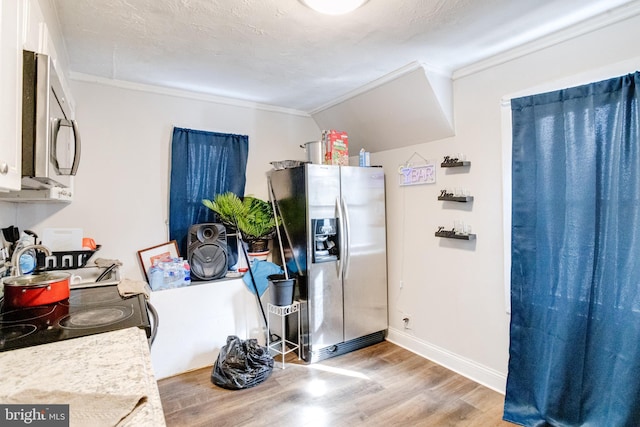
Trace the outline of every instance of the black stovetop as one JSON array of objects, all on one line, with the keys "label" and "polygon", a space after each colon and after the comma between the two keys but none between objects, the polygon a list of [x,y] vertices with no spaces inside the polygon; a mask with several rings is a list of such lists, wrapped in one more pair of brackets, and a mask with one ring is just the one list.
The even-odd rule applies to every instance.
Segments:
[{"label": "black stovetop", "polygon": [[25,347],[49,343],[57,341],[132,327],[139,327],[145,329],[148,337],[152,335],[145,297],[138,295],[126,298],[121,298],[116,285],[76,289],[72,289],[69,298],[54,304],[18,309],[5,307],[3,300],[0,306],[0,352]]}]

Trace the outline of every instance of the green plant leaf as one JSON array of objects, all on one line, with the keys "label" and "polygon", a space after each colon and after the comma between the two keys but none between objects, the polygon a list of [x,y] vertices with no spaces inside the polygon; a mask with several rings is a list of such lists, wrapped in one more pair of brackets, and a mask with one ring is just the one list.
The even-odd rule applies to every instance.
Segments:
[{"label": "green plant leaf", "polygon": [[227,193],[217,194],[212,201],[206,199],[202,200],[203,205],[217,213],[220,219],[224,224],[232,226],[237,228],[238,218],[246,215],[246,208],[238,196],[231,192],[225,192]]},{"label": "green plant leaf", "polygon": [[241,232],[243,240],[247,241],[261,239],[268,239],[272,238],[275,231],[276,223],[279,224],[279,220],[274,218],[272,207],[270,203],[261,199],[251,196],[245,196],[243,200],[233,193],[227,192],[215,196],[213,200],[202,199],[203,205],[217,213],[220,219],[224,224],[232,226],[236,228]]}]

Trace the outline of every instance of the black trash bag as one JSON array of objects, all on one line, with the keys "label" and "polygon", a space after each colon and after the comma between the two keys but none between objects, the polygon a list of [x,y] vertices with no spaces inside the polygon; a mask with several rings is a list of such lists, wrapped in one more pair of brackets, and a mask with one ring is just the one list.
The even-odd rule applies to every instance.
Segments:
[{"label": "black trash bag", "polygon": [[226,345],[221,348],[220,352],[212,371],[211,379],[212,383],[223,388],[235,390],[252,387],[266,380],[270,375],[273,369],[274,361],[267,348],[259,346],[256,339],[241,340],[236,336],[228,336]]}]

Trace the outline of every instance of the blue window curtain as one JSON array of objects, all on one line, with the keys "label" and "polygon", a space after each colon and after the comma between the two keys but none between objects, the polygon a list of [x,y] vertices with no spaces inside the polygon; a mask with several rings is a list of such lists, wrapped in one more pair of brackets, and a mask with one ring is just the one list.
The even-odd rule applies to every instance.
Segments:
[{"label": "blue window curtain", "polygon": [[574,88],[512,100],[513,138],[512,183],[512,242],[510,354],[504,416],[505,420],[528,426],[640,426],[640,160],[638,104],[640,73],[625,76]]},{"label": "blue window curtain", "polygon": [[[180,253],[185,257],[187,256],[186,241],[189,227],[195,224],[216,222],[216,214],[202,204],[202,199],[213,199],[216,194],[230,191],[243,198],[246,180],[246,167],[248,155],[248,136],[212,132],[180,128],[175,127],[173,131],[171,153],[170,199],[169,216],[169,238],[178,242]],[[236,249],[230,244],[234,254]]]}]

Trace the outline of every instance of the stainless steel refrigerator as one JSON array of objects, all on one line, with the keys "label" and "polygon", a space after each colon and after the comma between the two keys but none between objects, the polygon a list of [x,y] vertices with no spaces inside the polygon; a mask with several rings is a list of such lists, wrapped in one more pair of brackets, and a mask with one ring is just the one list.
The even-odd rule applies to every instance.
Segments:
[{"label": "stainless steel refrigerator", "polygon": [[[269,178],[272,195],[282,219],[284,261],[279,260],[279,251],[275,250],[276,261],[286,265],[289,270],[297,276],[296,296],[301,305],[301,334],[303,360],[311,363],[383,341],[388,325],[385,200],[385,176],[382,168],[305,164],[294,168],[271,171]],[[297,327],[289,327],[289,331],[297,331]]]}]

